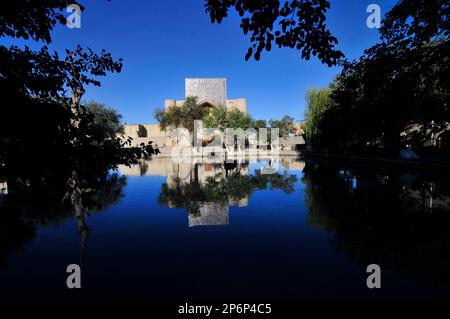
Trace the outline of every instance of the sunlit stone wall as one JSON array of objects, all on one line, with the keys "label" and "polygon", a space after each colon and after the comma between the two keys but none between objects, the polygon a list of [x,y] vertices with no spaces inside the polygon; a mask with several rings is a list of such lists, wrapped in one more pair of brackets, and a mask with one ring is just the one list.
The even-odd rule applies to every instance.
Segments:
[{"label": "sunlit stone wall", "polygon": [[[207,101],[216,106],[221,104],[229,109],[237,109],[247,114],[247,102],[245,98],[231,99],[227,99],[227,86],[225,78],[185,78],[185,97],[196,96],[199,103]],[[182,106],[186,100],[167,99],[163,102],[166,109],[172,106]]]},{"label": "sunlit stone wall", "polygon": [[225,78],[185,78],[185,97],[194,96],[198,97],[198,102],[206,99],[211,101],[217,104],[226,106],[227,95],[226,80]]},{"label": "sunlit stone wall", "polygon": [[158,124],[124,124],[124,133],[125,139],[129,137],[133,139],[131,146],[138,146],[142,143],[146,144],[150,141],[152,141],[154,146],[162,147],[167,146],[171,146],[172,140],[167,136],[167,132],[161,131]]},{"label": "sunlit stone wall", "polygon": [[6,195],[8,192],[8,186],[6,181],[0,181],[0,195]]},{"label": "sunlit stone wall", "polygon": [[238,98],[240,99],[235,99],[227,100],[227,102],[226,107],[231,110],[232,109],[237,109],[244,113],[247,113],[247,102],[245,98]]},{"label": "sunlit stone wall", "polygon": [[[185,97],[194,96],[198,97],[198,102],[207,101],[208,105],[212,104],[213,106],[222,105],[229,109],[237,109],[247,114],[247,102],[245,98],[231,99],[227,99],[227,86],[225,78],[185,78]],[[161,131],[158,124],[124,124],[125,132],[125,138],[130,137],[133,139],[132,146],[138,146],[142,143],[146,144],[151,141],[160,148],[165,147],[169,148],[173,146],[175,142],[170,136],[169,132]],[[175,106],[183,106],[185,100],[173,99],[165,99],[164,106],[166,110],[170,107]]]}]

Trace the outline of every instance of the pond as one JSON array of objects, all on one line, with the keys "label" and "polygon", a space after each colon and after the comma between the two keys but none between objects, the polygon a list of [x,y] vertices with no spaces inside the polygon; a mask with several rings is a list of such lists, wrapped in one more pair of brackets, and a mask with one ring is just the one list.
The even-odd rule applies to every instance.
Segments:
[{"label": "pond", "polygon": [[[61,298],[77,296],[82,298],[137,297],[162,298],[213,298],[390,297],[450,297],[450,179],[447,175],[399,171],[340,163],[306,160],[290,156],[276,161],[262,160],[252,163],[238,161],[231,163],[199,161],[195,163],[175,163],[168,159],[157,158],[112,172],[103,178],[90,203],[83,202],[76,215],[73,209],[51,209],[42,202],[62,201],[54,192],[46,191],[30,197],[17,197],[12,186],[1,180],[0,209],[3,220],[0,227],[0,298]],[[67,289],[66,284],[68,264],[80,264],[82,271],[82,289]],[[381,268],[381,289],[368,289],[366,284],[368,264],[378,264]]]}]

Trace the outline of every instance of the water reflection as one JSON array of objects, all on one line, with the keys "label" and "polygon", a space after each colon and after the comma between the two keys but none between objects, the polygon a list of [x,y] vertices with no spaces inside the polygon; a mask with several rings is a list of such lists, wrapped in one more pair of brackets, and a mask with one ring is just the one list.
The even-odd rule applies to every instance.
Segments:
[{"label": "water reflection", "polygon": [[[169,160],[142,161],[138,166],[130,168],[121,167],[126,174],[143,175],[161,175],[166,176],[166,183],[161,184],[161,191],[157,200],[160,205],[172,208],[185,208],[188,213],[188,227],[197,226],[227,225],[229,221],[229,207],[234,205],[240,207],[247,206],[251,195],[257,190],[278,189],[288,194],[294,192],[294,185],[297,180],[296,175],[290,175],[286,169],[269,174],[262,172],[275,163],[260,162],[259,167],[250,174],[248,162],[240,163],[236,160],[232,163],[215,161],[204,162],[196,159],[194,163],[175,163]],[[300,163],[293,158],[286,158],[281,164],[288,167]]]},{"label": "water reflection", "polygon": [[416,175],[412,173],[398,172],[338,165],[328,162],[307,162],[302,181],[306,184],[305,195],[308,211],[308,225],[313,228],[323,229],[332,234],[332,241],[338,251],[349,255],[355,263],[365,265],[376,262],[386,270],[390,269],[415,279],[420,282],[430,283],[436,286],[450,286],[450,201],[450,179],[445,174],[433,175]]},{"label": "water reflection", "polygon": [[7,182],[6,180],[0,180],[0,196],[2,196],[7,195],[8,191]]},{"label": "water reflection", "polygon": [[122,191],[126,184],[126,177],[115,173],[111,173],[106,170],[90,170],[85,171],[59,170],[52,173],[51,182],[38,182],[42,179],[37,175],[19,176],[15,175],[4,178],[1,183],[3,191],[0,197],[0,211],[2,215],[2,220],[0,227],[0,266],[5,266],[8,254],[19,251],[35,237],[37,229],[41,227],[60,225],[64,220],[72,217],[76,217],[80,239],[80,254],[79,263],[83,264],[83,258],[90,229],[86,219],[91,215],[108,209],[122,198]]},{"label": "water reflection", "polygon": [[[26,275],[31,284],[36,275],[28,271],[30,263],[42,261],[35,254],[44,251],[50,274],[46,277],[58,288],[61,282],[60,273],[51,273],[62,267],[58,262],[62,260],[72,262],[80,255],[79,263],[83,263],[88,245],[89,260],[85,262],[91,274],[89,283],[96,282],[97,290],[84,289],[83,293],[119,296],[123,292],[155,296],[224,296],[231,297],[366,296],[374,296],[365,286],[366,266],[372,263],[380,264],[383,273],[381,296],[429,295],[448,296],[450,286],[450,178],[445,174],[429,174],[362,167],[348,164],[283,157],[276,164],[267,159],[253,164],[245,162],[198,161],[192,164],[175,163],[168,159],[143,160],[136,165],[120,167],[120,174],[106,169],[79,171],[63,169],[50,174],[45,183],[33,176],[26,178],[9,175],[0,176],[0,208],[2,219],[0,226],[0,274],[5,293],[16,284],[16,276],[6,283],[4,278],[12,274]],[[74,249],[64,253],[57,249],[51,254],[55,242],[48,240],[39,241],[42,229],[61,233],[53,238],[72,238],[71,227],[79,232]],[[207,275],[194,278],[184,275],[202,269]],[[279,167],[275,174],[263,174],[264,168]],[[24,258],[17,258],[12,252],[24,251]],[[99,212],[108,212],[90,220],[91,215]],[[24,280],[17,290],[29,288]],[[179,272],[180,257],[186,272]],[[68,227],[64,220],[73,220]],[[13,267],[6,263],[14,259]],[[112,272],[104,273],[105,266]]]}]

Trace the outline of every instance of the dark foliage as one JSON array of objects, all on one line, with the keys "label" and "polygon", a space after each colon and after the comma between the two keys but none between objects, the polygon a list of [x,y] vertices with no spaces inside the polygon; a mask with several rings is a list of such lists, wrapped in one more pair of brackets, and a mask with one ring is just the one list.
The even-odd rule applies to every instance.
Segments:
[{"label": "dark foliage", "polygon": [[426,142],[449,129],[450,118],[449,102],[450,98],[450,53],[449,28],[450,22],[448,1],[416,1],[399,1],[385,19],[381,30],[382,42],[368,49],[358,61],[346,62],[343,70],[330,87],[331,99],[323,112],[314,125],[322,133],[312,141],[321,141],[313,146],[319,149],[360,151],[366,149],[383,149],[395,155],[402,148],[420,149]]},{"label": "dark foliage", "polygon": [[377,263],[386,271],[400,273],[418,282],[443,287],[449,287],[450,281],[448,270],[450,263],[450,239],[447,225],[450,221],[448,211],[450,206],[449,179],[448,174],[432,177],[403,174],[393,171],[374,170],[329,162],[307,161],[302,180],[305,184],[305,199],[308,212],[308,223],[310,227],[323,229],[330,233],[333,243],[338,251],[346,254],[354,261],[364,267],[372,263]]},{"label": "dark foliage", "polygon": [[[87,110],[80,102],[87,85],[100,86],[99,78],[110,72],[121,72],[122,59],[115,60],[105,49],[98,53],[78,46],[73,50],[66,50],[64,58],[50,51],[46,45],[34,52],[27,46],[23,47],[0,45],[0,94],[2,101],[0,112],[0,181],[8,183],[8,194],[0,197],[0,210],[2,217],[1,237],[0,252],[0,261],[4,251],[14,250],[33,237],[36,228],[40,225],[57,222],[63,217],[76,214],[83,247],[89,230],[84,218],[90,212],[99,211],[119,199],[126,178],[108,174],[120,164],[129,165],[140,158],[155,153],[151,143],[137,148],[123,148],[132,141],[119,138],[115,129],[107,130],[98,113]],[[66,23],[62,11],[75,1],[47,0],[31,1],[19,0],[4,5],[0,13],[0,36],[51,43],[50,31],[59,23]]]},{"label": "dark foliage", "polygon": [[[241,173],[241,167],[235,164],[225,163],[225,176],[217,176],[217,178],[208,178],[204,184],[198,180],[193,180],[188,183],[184,183],[177,179],[172,185],[163,184],[158,201],[161,205],[171,205],[171,207],[186,208],[188,212],[195,215],[199,213],[199,209],[202,204],[216,204],[227,205],[231,202],[240,200],[253,194],[255,190],[279,189],[287,193],[292,193],[294,189],[294,185],[297,180],[296,176],[287,174],[287,171],[283,174],[263,174],[257,170],[254,175],[245,175]],[[197,166],[194,170],[198,170]]]},{"label": "dark foliage", "polygon": [[[3,6],[0,16],[0,36],[8,36],[16,38],[29,39],[38,41],[41,40],[50,43],[51,41],[50,31],[59,23],[63,24],[67,21],[62,11],[71,4],[77,4],[79,5],[77,1],[69,0],[17,0],[8,2],[8,4]],[[83,8],[80,4],[80,8]]]},{"label": "dark foliage", "polygon": [[206,0],[205,6],[206,12],[210,14],[211,22],[220,23],[227,16],[230,9],[234,8],[241,17],[241,27],[245,35],[250,34],[251,45],[245,57],[247,61],[252,56],[258,61],[262,52],[271,50],[273,41],[279,47],[286,47],[299,50],[303,59],[309,60],[311,55],[317,56],[320,61],[330,66],[337,64],[344,54],[335,48],[337,40],[326,27],[326,11],[331,7],[328,0],[291,0],[282,2],[278,0]]}]

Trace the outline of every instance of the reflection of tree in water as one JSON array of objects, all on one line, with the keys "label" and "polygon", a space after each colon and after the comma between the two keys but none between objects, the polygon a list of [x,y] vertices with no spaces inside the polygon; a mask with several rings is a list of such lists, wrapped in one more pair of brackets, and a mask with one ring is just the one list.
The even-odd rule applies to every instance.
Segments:
[{"label": "reflection of tree in water", "polygon": [[[2,220],[0,224],[0,267],[6,266],[7,260],[7,256],[12,252],[18,252],[28,243],[35,237],[36,229],[35,225],[30,222],[26,221],[21,218],[18,218],[7,215],[8,216],[2,216]],[[3,212],[3,208],[0,201],[0,211]]]},{"label": "reflection of tree in water", "polygon": [[[150,156],[156,152],[150,143],[132,147],[132,139],[121,135],[119,117],[102,108],[85,105],[81,101],[88,85],[101,86],[100,78],[110,73],[121,72],[123,59],[113,59],[112,55],[104,50],[99,53],[78,46],[73,50],[65,50],[65,57],[50,50],[47,45],[52,41],[52,31],[57,24],[66,22],[62,13],[69,1],[51,1],[31,3],[22,0],[20,4],[0,13],[0,36],[9,35],[13,41],[7,45],[0,44],[0,96],[7,101],[14,101],[14,107],[2,108],[0,119],[0,182],[7,184],[7,196],[0,188],[0,211],[1,215],[0,253],[19,247],[33,237],[36,226],[57,223],[63,218],[76,212],[83,240],[87,235],[88,228],[85,222],[86,213],[91,210],[97,211],[103,209],[106,205],[119,199],[121,190],[125,183],[125,179],[106,175],[109,170],[121,164],[128,165],[135,163],[139,158]],[[31,50],[27,40],[35,44],[42,41],[40,50]],[[14,39],[26,42],[23,50],[14,44]],[[30,8],[34,12],[33,17],[29,16]]]},{"label": "reflection of tree in water", "polygon": [[205,204],[219,204],[223,206],[227,206],[231,203],[239,201],[252,195],[255,190],[279,189],[291,194],[294,190],[294,184],[297,179],[295,175],[289,175],[286,171],[282,174],[263,174],[257,169],[254,175],[243,175],[238,166],[230,167],[230,164],[224,164],[225,174],[220,173],[213,177],[209,177],[203,182],[198,179],[197,166],[195,167],[194,178],[188,182],[183,182],[178,178],[174,178],[172,183],[162,185],[158,201],[162,205],[178,208],[186,208],[190,214],[195,216],[199,215],[201,206]]},{"label": "reflection of tree in water", "polygon": [[42,171],[35,175],[23,176],[8,176],[8,194],[0,199],[0,210],[2,214],[2,222],[0,228],[0,264],[5,264],[7,255],[13,251],[18,251],[35,237],[37,227],[52,225],[57,225],[66,218],[76,215],[80,236],[80,260],[83,254],[89,232],[89,228],[86,222],[86,218],[89,214],[102,211],[120,200],[122,196],[122,190],[126,183],[126,177],[110,173],[106,170],[87,170],[81,171],[68,170],[58,167],[51,171],[51,176],[42,177]]},{"label": "reflection of tree in water", "polygon": [[337,250],[349,254],[351,258],[365,266],[371,263],[380,264],[383,268],[401,272],[419,281],[448,287],[450,283],[450,275],[448,271],[450,264],[450,195],[448,191],[448,180],[430,182],[431,178],[410,176],[392,172],[378,173],[365,169],[344,170],[325,162],[318,163],[308,162],[304,171],[305,194],[309,213],[308,222],[310,226],[324,229],[331,233]]}]

